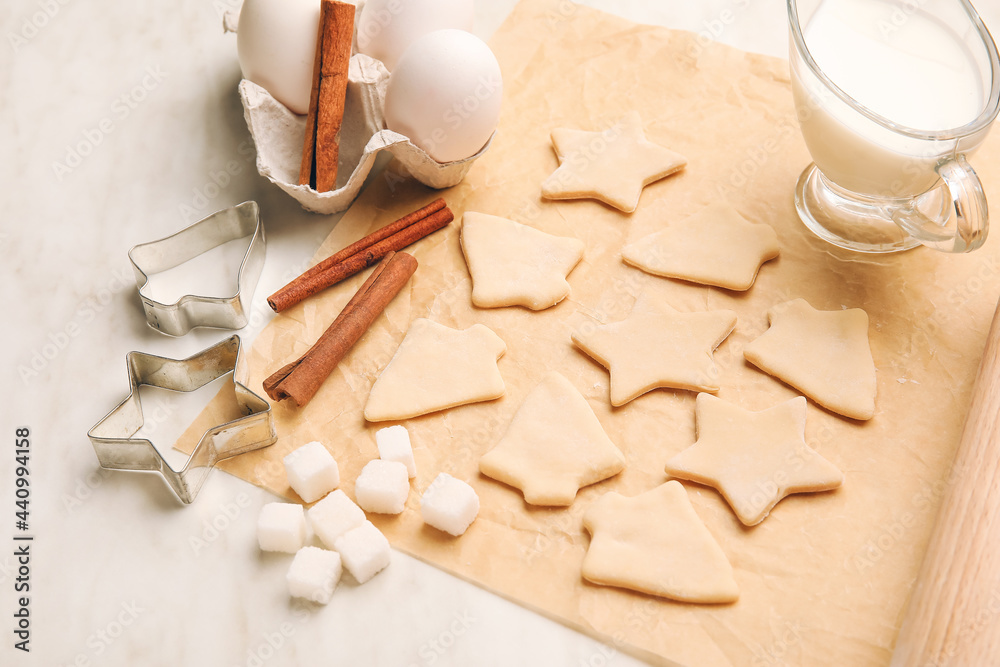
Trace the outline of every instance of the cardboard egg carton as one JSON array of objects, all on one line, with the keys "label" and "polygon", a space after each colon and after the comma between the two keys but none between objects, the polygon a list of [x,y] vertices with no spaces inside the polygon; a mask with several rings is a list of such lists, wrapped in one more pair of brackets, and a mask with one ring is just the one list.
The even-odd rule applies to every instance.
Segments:
[{"label": "cardboard egg carton", "polygon": [[[306,117],[295,114],[271,96],[264,88],[245,79],[240,82],[239,91],[246,121],[257,151],[256,165],[259,173],[294,198],[307,210],[321,214],[330,214],[347,209],[358,195],[380,152],[386,150],[402,163],[412,176],[429,187],[440,189],[454,186],[463,179],[474,161],[489,148],[492,138],[475,154],[463,160],[446,163],[438,163],[407,137],[386,128],[383,110],[389,73],[381,61],[356,52],[349,62],[347,94],[340,141],[336,190],[319,192],[307,185],[299,185],[299,172],[305,135]],[[227,31],[235,32],[238,13],[228,13],[223,22]]]}]

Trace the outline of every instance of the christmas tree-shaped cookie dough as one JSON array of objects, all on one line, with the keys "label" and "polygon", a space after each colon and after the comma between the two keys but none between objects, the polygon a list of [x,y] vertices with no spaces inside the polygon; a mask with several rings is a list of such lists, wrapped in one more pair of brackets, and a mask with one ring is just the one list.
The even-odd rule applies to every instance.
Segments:
[{"label": "christmas tree-shaped cookie dough", "polygon": [[639,114],[633,111],[628,113],[603,133],[561,128],[552,130],[551,138],[560,166],[542,183],[542,197],[549,199],[569,199],[594,198],[629,214],[636,209],[644,186],[681,170],[686,164],[686,158],[646,139]]},{"label": "christmas tree-shaped cookie dough", "polygon": [[497,445],[480,459],[480,470],[484,475],[521,489],[526,503],[547,506],[569,506],[574,500],[579,489],[616,475],[625,468],[625,458],[608,437],[585,399],[567,379],[554,370],[528,395],[513,417],[506,433]]},{"label": "christmas tree-shaped cookie dough", "polygon": [[573,342],[585,352],[609,370],[611,378],[610,398],[613,406],[620,406],[653,389],[663,387],[715,392],[719,389],[717,381],[719,373],[713,359],[713,350],[733,331],[737,319],[735,313],[727,310],[687,313],[681,313],[651,297],[643,295],[638,298],[629,316],[622,321],[585,328],[571,334]]},{"label": "christmas tree-shaped cookie dough", "polygon": [[465,404],[499,398],[505,393],[505,386],[496,363],[506,350],[506,345],[493,331],[480,323],[463,330],[455,330],[424,318],[419,318],[412,323],[395,354],[373,385],[363,414],[368,421],[401,420]]},{"label": "christmas tree-shaped cookie dough", "polygon": [[721,492],[743,524],[750,526],[760,523],[780,500],[790,494],[831,490],[843,484],[843,473],[805,443],[806,399],[800,396],[763,411],[752,412],[708,394],[699,394],[696,401],[697,442],[667,461],[666,472],[671,475],[712,486]]},{"label": "christmas tree-shaped cookie dough", "polygon": [[778,256],[779,250],[777,235],[771,227],[765,224],[754,224],[746,220],[731,205],[716,202],[683,220],[671,222],[662,230],[631,243],[623,249],[622,256],[625,262],[651,274],[734,290],[743,291],[751,287],[762,264]]},{"label": "christmas tree-shaped cookie dough", "polygon": [[744,357],[756,366],[799,390],[825,408],[853,419],[866,420],[874,416],[876,388],[875,368],[868,339],[868,315],[860,308],[820,312],[801,298],[775,306],[767,312],[771,328],[744,348]]},{"label": "christmas tree-shaped cookie dough", "polygon": [[593,503],[584,514],[584,526],[593,536],[582,566],[582,576],[592,583],[620,587],[675,600],[698,603],[726,603],[735,601],[740,596],[732,567],[722,550],[694,510],[682,485],[676,481],[671,481],[630,499],[611,491]]},{"label": "christmas tree-shaped cookie dough", "polygon": [[571,291],[566,277],[583,257],[584,243],[578,239],[555,236],[501,217],[466,211],[463,217],[461,243],[473,282],[472,301],[477,307],[490,308],[519,305],[534,310],[541,310],[552,306],[564,299]]}]

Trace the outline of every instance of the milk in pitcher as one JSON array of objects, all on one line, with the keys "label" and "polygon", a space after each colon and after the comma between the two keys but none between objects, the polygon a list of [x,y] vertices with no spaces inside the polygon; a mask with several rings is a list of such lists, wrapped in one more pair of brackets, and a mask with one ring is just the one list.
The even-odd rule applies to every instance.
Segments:
[{"label": "milk in pitcher", "polygon": [[[933,169],[943,151],[940,143],[928,145],[926,134],[959,128],[975,120],[985,105],[980,71],[960,36],[944,23],[922,11],[922,7],[936,0],[893,2],[882,0],[824,0],[809,19],[803,32],[807,49],[821,71],[856,103],[850,105],[832,92],[811,72],[802,66],[794,68],[792,79],[803,135],[817,166],[827,178],[843,188],[871,196],[900,198],[915,196],[931,188],[939,178]],[[884,119],[881,123],[866,116],[854,106],[861,105]],[[925,135],[918,140],[907,134]],[[944,136],[941,141],[955,141]]]}]

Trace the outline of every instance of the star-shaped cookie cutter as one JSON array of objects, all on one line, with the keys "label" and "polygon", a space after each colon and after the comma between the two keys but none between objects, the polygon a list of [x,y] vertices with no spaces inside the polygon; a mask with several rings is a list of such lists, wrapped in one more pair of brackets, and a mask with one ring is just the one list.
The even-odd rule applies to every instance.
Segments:
[{"label": "star-shaped cookie cutter", "polygon": [[[235,330],[244,327],[248,321],[247,312],[264,263],[266,242],[257,203],[249,201],[217,212],[168,237],[134,246],[127,252],[133,268],[139,293],[149,326],[167,335],[181,336],[198,326]],[[173,304],[164,304],[142,293],[151,275],[176,267],[224,243],[247,237],[251,239],[241,263],[237,280],[238,288],[234,295],[223,297],[184,295]]]},{"label": "star-shaped cookie cutter", "polygon": [[[245,376],[245,363],[241,355],[241,342],[238,335],[232,336],[182,361],[132,351],[126,356],[130,385],[130,395],[95,425],[88,433],[102,468],[109,469],[139,471],[158,471],[183,503],[192,503],[211,469],[218,461],[271,445],[277,440],[269,402],[246,387],[240,379]],[[213,427],[206,431],[180,470],[173,469],[147,438],[132,438],[144,424],[139,387],[144,385],[184,392],[193,391],[232,371],[237,406],[244,416]]]}]

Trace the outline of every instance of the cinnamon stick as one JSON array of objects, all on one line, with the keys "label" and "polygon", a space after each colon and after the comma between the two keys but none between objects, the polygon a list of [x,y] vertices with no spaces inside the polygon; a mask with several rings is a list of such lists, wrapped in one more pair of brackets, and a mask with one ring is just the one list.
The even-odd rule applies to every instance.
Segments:
[{"label": "cinnamon stick", "polygon": [[331,0],[322,0],[311,96],[299,180],[300,184],[308,183],[320,193],[335,189],[338,166],[340,135],[346,102],[349,63],[351,56],[355,8],[353,4]]},{"label": "cinnamon stick", "polygon": [[382,240],[446,207],[446,201],[442,198],[438,198],[423,207],[412,212],[393,222],[388,224],[323,260],[303,273],[299,278],[310,276],[327,270],[334,265]]},{"label": "cinnamon stick", "polygon": [[405,284],[416,269],[418,261],[410,254],[390,252],[376,268],[317,342],[300,358],[276,371],[263,382],[263,388],[272,400],[279,401],[290,398],[300,406],[306,405],[326,379]]},{"label": "cinnamon stick", "polygon": [[389,252],[398,251],[450,223],[455,217],[440,197],[426,206],[385,226],[325,259],[268,297],[268,303],[273,310],[280,313],[312,295],[376,263]]},{"label": "cinnamon stick", "polygon": [[343,321],[357,306],[363,300],[395,254],[391,253],[386,259],[377,266],[316,343],[301,357],[295,361],[287,364],[264,380],[263,386],[267,394],[273,399],[279,401],[289,396],[279,391],[279,385],[311,355],[315,349],[320,348],[327,344],[327,340],[337,334]]},{"label": "cinnamon stick", "polygon": [[300,168],[299,185],[314,185],[313,178],[315,162],[314,156],[316,133],[316,114],[319,101],[319,91],[323,49],[322,48],[324,32],[324,9],[321,3],[321,12],[317,32],[316,50],[313,68],[312,83],[309,107],[306,118],[306,124],[302,158]]}]

